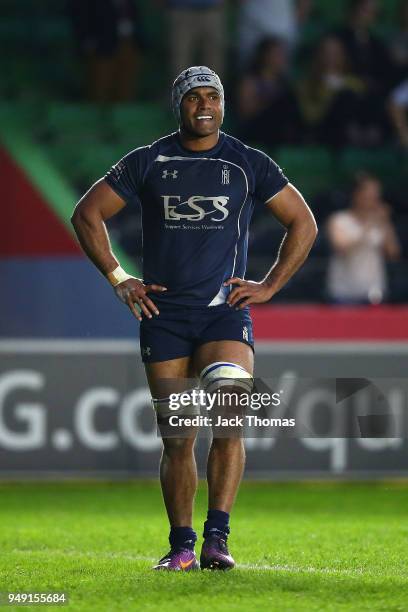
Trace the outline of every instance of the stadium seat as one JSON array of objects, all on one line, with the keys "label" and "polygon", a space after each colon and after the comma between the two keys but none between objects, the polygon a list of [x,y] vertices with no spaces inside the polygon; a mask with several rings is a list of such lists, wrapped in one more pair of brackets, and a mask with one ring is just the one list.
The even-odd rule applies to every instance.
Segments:
[{"label": "stadium seat", "polygon": [[345,150],[340,156],[338,169],[339,175],[343,181],[349,182],[358,171],[367,171],[373,173],[387,185],[400,177],[402,168],[398,163],[395,151],[391,149],[374,149],[376,150],[350,148]]},{"label": "stadium seat", "polygon": [[82,157],[80,164],[84,171],[84,175],[92,182],[98,179],[106,173],[112,165],[118,161],[122,155],[122,151],[118,151],[117,146],[107,145],[99,145],[97,149],[92,146],[83,148],[81,157]]},{"label": "stadium seat", "polygon": [[322,19],[326,24],[326,26],[338,25],[340,23],[344,20],[347,12],[347,0],[337,0],[336,2],[332,2],[325,0],[315,0],[314,5],[315,10]]},{"label": "stadium seat", "polygon": [[383,0],[379,5],[380,16],[381,18],[381,23],[385,24],[389,27],[395,27],[395,23],[398,23],[399,16],[398,15],[398,8],[400,4],[400,0]]},{"label": "stadium seat", "polygon": [[112,113],[112,125],[115,137],[118,140],[132,148],[150,143],[154,140],[161,137],[175,129],[175,127],[170,114],[165,112],[161,107],[150,104],[133,104],[131,105],[122,105],[114,107]]},{"label": "stadium seat", "polygon": [[80,143],[89,138],[96,140],[101,139],[105,133],[109,131],[110,117],[109,111],[92,104],[71,104],[57,103],[51,105],[48,110],[46,122],[51,134],[60,140],[75,140]]},{"label": "stadium seat", "polygon": [[40,38],[42,42],[48,45],[59,46],[67,44],[72,46],[72,33],[70,24],[68,19],[55,17],[41,20],[36,20],[36,36]]},{"label": "stadium seat", "polygon": [[331,154],[325,149],[320,147],[282,147],[275,152],[274,158],[281,167],[291,182],[293,182],[306,197],[310,197],[332,185],[333,174]]},{"label": "stadium seat", "polygon": [[115,146],[100,143],[97,147],[93,143],[85,144],[79,148],[75,143],[66,143],[55,143],[44,146],[43,148],[50,162],[56,166],[63,177],[74,185],[89,185],[104,175],[111,166],[120,158],[120,154]]}]

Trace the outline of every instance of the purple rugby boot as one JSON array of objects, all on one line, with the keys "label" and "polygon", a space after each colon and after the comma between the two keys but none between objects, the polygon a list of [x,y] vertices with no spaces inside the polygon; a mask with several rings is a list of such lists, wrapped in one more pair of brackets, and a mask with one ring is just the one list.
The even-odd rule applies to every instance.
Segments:
[{"label": "purple rugby boot", "polygon": [[225,538],[213,535],[205,539],[202,548],[200,558],[200,565],[201,569],[222,570],[229,570],[235,567],[235,562],[228,550]]},{"label": "purple rugby boot", "polygon": [[199,568],[198,562],[194,551],[187,549],[178,549],[176,550],[170,550],[168,554],[161,558],[157,565],[155,565],[152,569],[156,570],[179,571],[183,571],[198,570]]}]

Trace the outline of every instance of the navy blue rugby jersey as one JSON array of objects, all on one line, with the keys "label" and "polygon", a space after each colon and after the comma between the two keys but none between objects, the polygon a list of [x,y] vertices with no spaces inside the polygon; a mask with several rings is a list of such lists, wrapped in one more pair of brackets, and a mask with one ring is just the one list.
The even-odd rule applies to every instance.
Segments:
[{"label": "navy blue rugby jersey", "polygon": [[139,202],[142,213],[143,247],[143,283],[165,285],[168,292],[151,295],[157,303],[181,306],[213,306],[224,303],[231,288],[223,286],[224,281],[233,276],[244,277],[246,268],[249,224],[254,206],[264,203],[278,193],[289,182],[281,170],[267,155],[222,132],[215,147],[202,153],[184,149],[176,132],[147,146],[133,150],[109,170],[104,179],[120,197],[131,204]]}]

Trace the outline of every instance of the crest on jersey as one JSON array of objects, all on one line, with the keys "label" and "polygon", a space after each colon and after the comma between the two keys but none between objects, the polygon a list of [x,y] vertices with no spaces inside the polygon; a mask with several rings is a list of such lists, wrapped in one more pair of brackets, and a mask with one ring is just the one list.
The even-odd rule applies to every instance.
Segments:
[{"label": "crest on jersey", "polygon": [[221,177],[221,181],[223,185],[228,185],[230,182],[230,169],[228,165],[227,164],[223,164]]}]

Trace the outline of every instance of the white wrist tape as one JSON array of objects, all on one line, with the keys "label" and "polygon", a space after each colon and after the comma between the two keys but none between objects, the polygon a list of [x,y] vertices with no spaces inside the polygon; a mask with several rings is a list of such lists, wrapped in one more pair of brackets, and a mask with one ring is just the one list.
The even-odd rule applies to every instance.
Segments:
[{"label": "white wrist tape", "polygon": [[114,287],[128,279],[133,278],[131,275],[127,274],[125,270],[120,266],[119,266],[111,272],[106,275],[109,281],[113,287]]}]

